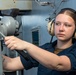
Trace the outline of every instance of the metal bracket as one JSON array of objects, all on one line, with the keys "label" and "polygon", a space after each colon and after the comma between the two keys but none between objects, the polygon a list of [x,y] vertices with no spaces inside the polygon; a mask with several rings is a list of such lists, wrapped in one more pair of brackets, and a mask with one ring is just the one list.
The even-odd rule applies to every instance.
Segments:
[{"label": "metal bracket", "polygon": [[0,75],[3,75],[3,68],[2,59],[1,48],[1,40],[0,43]]}]

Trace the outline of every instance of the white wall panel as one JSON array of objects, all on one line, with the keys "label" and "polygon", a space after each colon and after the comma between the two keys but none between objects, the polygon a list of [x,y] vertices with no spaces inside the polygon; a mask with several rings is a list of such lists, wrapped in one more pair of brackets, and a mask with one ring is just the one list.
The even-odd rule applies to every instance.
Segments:
[{"label": "white wall panel", "polygon": [[15,8],[19,8],[21,10],[32,10],[32,1],[20,0],[0,0],[0,10],[3,10]]}]

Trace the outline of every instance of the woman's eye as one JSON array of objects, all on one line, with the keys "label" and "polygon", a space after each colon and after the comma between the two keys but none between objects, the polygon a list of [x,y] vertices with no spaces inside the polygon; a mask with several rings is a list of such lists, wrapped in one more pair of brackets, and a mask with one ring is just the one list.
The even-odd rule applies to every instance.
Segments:
[{"label": "woman's eye", "polygon": [[66,27],[71,27],[71,25],[69,24],[65,24]]},{"label": "woman's eye", "polygon": [[60,25],[60,23],[55,23],[55,25]]}]

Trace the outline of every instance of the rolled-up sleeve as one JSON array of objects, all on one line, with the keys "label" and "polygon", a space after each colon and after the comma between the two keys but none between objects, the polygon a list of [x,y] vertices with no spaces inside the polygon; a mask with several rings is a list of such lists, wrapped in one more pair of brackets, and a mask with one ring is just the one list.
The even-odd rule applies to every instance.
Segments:
[{"label": "rolled-up sleeve", "polygon": [[68,54],[65,55],[68,56],[70,60],[71,64],[71,70],[69,71],[76,71],[76,49],[75,49]]},{"label": "rolled-up sleeve", "polygon": [[21,61],[25,69],[27,70],[33,67],[37,67],[38,66],[38,62],[32,58],[31,59],[31,56],[29,60],[24,59],[21,55],[20,57]]},{"label": "rolled-up sleeve", "polygon": [[[39,62],[34,59],[28,54],[29,56],[29,60],[24,59],[21,55],[20,57],[21,61],[25,69],[27,70],[33,67],[38,67],[39,63]],[[47,43],[41,46],[38,46],[43,49],[46,49],[51,45]]]}]

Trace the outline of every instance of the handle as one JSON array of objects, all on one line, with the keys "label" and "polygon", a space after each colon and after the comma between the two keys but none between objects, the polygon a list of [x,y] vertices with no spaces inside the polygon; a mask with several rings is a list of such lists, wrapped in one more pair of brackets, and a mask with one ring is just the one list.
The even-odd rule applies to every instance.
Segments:
[{"label": "handle", "polygon": [[16,50],[22,57],[28,61],[29,59],[29,55],[23,51],[17,50]]}]

